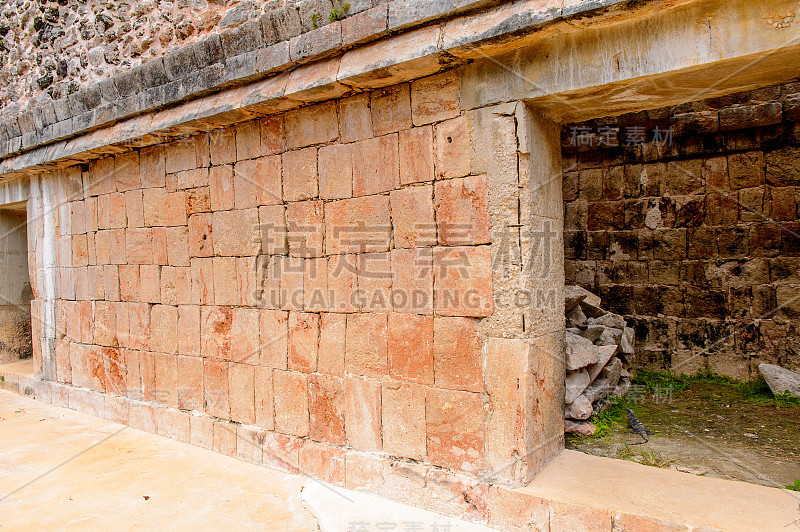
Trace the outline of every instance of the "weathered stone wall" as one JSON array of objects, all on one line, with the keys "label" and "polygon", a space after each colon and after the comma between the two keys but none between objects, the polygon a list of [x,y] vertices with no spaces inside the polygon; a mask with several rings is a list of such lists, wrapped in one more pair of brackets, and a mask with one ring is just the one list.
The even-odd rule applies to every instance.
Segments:
[{"label": "weathered stone wall", "polygon": [[225,0],[144,0],[140,2],[56,0],[14,0],[2,3],[0,11],[0,108],[12,115],[21,109],[64,97],[82,87],[90,85],[211,35],[261,17],[268,26],[272,24],[271,15],[291,18],[308,30],[373,6],[372,0]]},{"label": "weathered stone wall", "polygon": [[600,294],[610,310],[625,315],[636,331],[636,366],[691,372],[705,369],[742,379],[754,378],[758,362],[774,363],[797,370],[800,366],[800,221],[800,91],[800,85],[790,84],[673,107],[563,127],[566,278]]},{"label": "weathered stone wall", "polygon": [[[66,191],[57,208],[59,298],[56,304],[55,381],[105,394],[105,408],[119,408],[121,418],[137,426],[261,462],[271,465],[301,470],[317,478],[345,484],[345,458],[353,486],[372,481],[380,463],[355,451],[381,453],[476,476],[487,473],[486,451],[499,453],[483,434],[498,438],[487,426],[487,389],[511,401],[516,379],[484,381],[484,340],[480,319],[494,313],[487,176],[473,171],[486,162],[473,160],[470,123],[460,110],[460,76],[454,71],[293,111],[98,160],[57,174]],[[510,401],[507,412],[496,403],[491,421],[510,430],[520,414]],[[513,191],[506,199],[518,207],[515,149]],[[483,503],[465,502],[467,512],[484,512]]]}]

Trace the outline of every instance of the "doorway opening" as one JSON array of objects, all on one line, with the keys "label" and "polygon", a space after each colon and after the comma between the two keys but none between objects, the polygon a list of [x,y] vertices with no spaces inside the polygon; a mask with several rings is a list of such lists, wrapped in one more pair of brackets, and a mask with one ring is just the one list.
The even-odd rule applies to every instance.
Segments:
[{"label": "doorway opening", "polygon": [[33,298],[28,266],[27,225],[27,216],[26,201],[0,205],[0,271],[4,273],[0,277],[0,363],[4,364],[32,358],[31,302]]}]

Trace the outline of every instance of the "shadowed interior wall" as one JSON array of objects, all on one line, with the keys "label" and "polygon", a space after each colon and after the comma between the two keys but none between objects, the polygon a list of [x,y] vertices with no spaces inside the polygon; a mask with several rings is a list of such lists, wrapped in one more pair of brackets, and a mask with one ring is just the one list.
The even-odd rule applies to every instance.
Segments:
[{"label": "shadowed interior wall", "polygon": [[31,325],[31,315],[30,304],[33,296],[28,271],[28,250],[25,205],[12,207],[0,206],[0,282],[0,363],[32,357]]},{"label": "shadowed interior wall", "polygon": [[567,280],[599,293],[608,309],[624,315],[636,331],[636,366],[690,373],[705,370],[745,380],[757,377],[757,364],[764,362],[800,369],[800,298],[800,221],[800,84],[791,83],[673,107],[567,125],[561,130],[564,155],[565,263]]}]

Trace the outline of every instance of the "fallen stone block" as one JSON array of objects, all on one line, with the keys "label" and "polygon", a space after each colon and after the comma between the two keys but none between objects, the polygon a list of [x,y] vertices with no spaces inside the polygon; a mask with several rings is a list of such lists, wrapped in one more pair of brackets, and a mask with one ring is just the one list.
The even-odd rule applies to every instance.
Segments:
[{"label": "fallen stone block", "polygon": [[593,435],[596,431],[596,426],[590,422],[586,421],[579,421],[565,420],[565,433],[580,434],[586,436]]},{"label": "fallen stone block", "polygon": [[588,368],[590,375],[590,379],[594,381],[618,350],[618,346],[614,345],[604,345],[598,347],[599,358],[598,362]]},{"label": "fallen stone block", "polygon": [[602,371],[600,376],[588,386],[584,389],[583,394],[593,403],[599,399],[606,397],[613,392],[619,382],[622,369],[622,361],[615,357]]},{"label": "fallen stone block", "polygon": [[566,381],[566,387],[565,402],[568,404],[573,403],[590,384],[590,379],[588,371],[583,370],[581,371],[572,373],[567,376]]},{"label": "fallen stone block", "polygon": [[588,316],[594,318],[598,318],[606,314],[606,311],[601,308],[597,305],[594,305],[586,300],[585,300],[580,303],[581,310]]},{"label": "fallen stone block", "polygon": [[576,306],[572,309],[566,313],[566,323],[567,327],[577,327],[583,325],[587,320],[586,316],[581,309],[580,306]]},{"label": "fallen stone block", "polygon": [[566,335],[566,357],[567,369],[571,371],[576,370],[597,362],[599,358],[598,349],[592,342],[583,337],[568,332]]},{"label": "fallen stone block", "polygon": [[621,329],[606,327],[598,339],[595,343],[598,345],[613,345],[617,346],[620,345],[623,332]]},{"label": "fallen stone block", "polygon": [[625,319],[620,315],[613,313],[609,312],[597,318],[593,318],[593,323],[599,325],[603,325],[607,327],[616,328],[621,330],[625,328],[626,324]]},{"label": "fallen stone block", "polygon": [[585,396],[580,395],[571,403],[566,405],[565,417],[569,419],[582,420],[588,419],[593,413],[593,407],[591,402]]},{"label": "fallen stone block", "polygon": [[631,387],[631,383],[630,378],[626,376],[622,377],[619,383],[612,392],[611,395],[615,397],[621,397],[627,394]]},{"label": "fallen stone block", "polygon": [[601,325],[587,325],[583,330],[579,330],[576,334],[585,338],[594,344],[600,337],[605,329],[605,327]]},{"label": "fallen stone block", "polygon": [[775,394],[780,394],[784,392],[788,392],[793,395],[800,397],[800,374],[781,367],[776,365],[761,363],[758,367],[759,372],[764,378],[774,395]]},{"label": "fallen stone block", "polygon": [[565,286],[565,312],[568,313],[586,299],[588,291],[580,287],[568,285],[569,286]]},{"label": "fallen stone block", "polygon": [[634,354],[634,350],[635,338],[634,329],[629,327],[624,327],[622,335],[619,344],[621,353],[624,354],[630,355]]}]

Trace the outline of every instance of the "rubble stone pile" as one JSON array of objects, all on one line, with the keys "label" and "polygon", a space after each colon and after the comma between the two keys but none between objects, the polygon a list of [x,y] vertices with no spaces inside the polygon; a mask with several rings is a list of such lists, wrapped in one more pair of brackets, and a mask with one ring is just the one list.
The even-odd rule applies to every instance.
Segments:
[{"label": "rubble stone pile", "polygon": [[579,286],[566,286],[565,292],[566,334],[566,385],[565,432],[589,435],[595,432],[595,427],[588,420],[592,414],[603,410],[611,397],[618,397],[627,393],[631,385],[627,357],[634,355],[634,330],[628,327],[623,316],[601,309],[601,298]]}]

